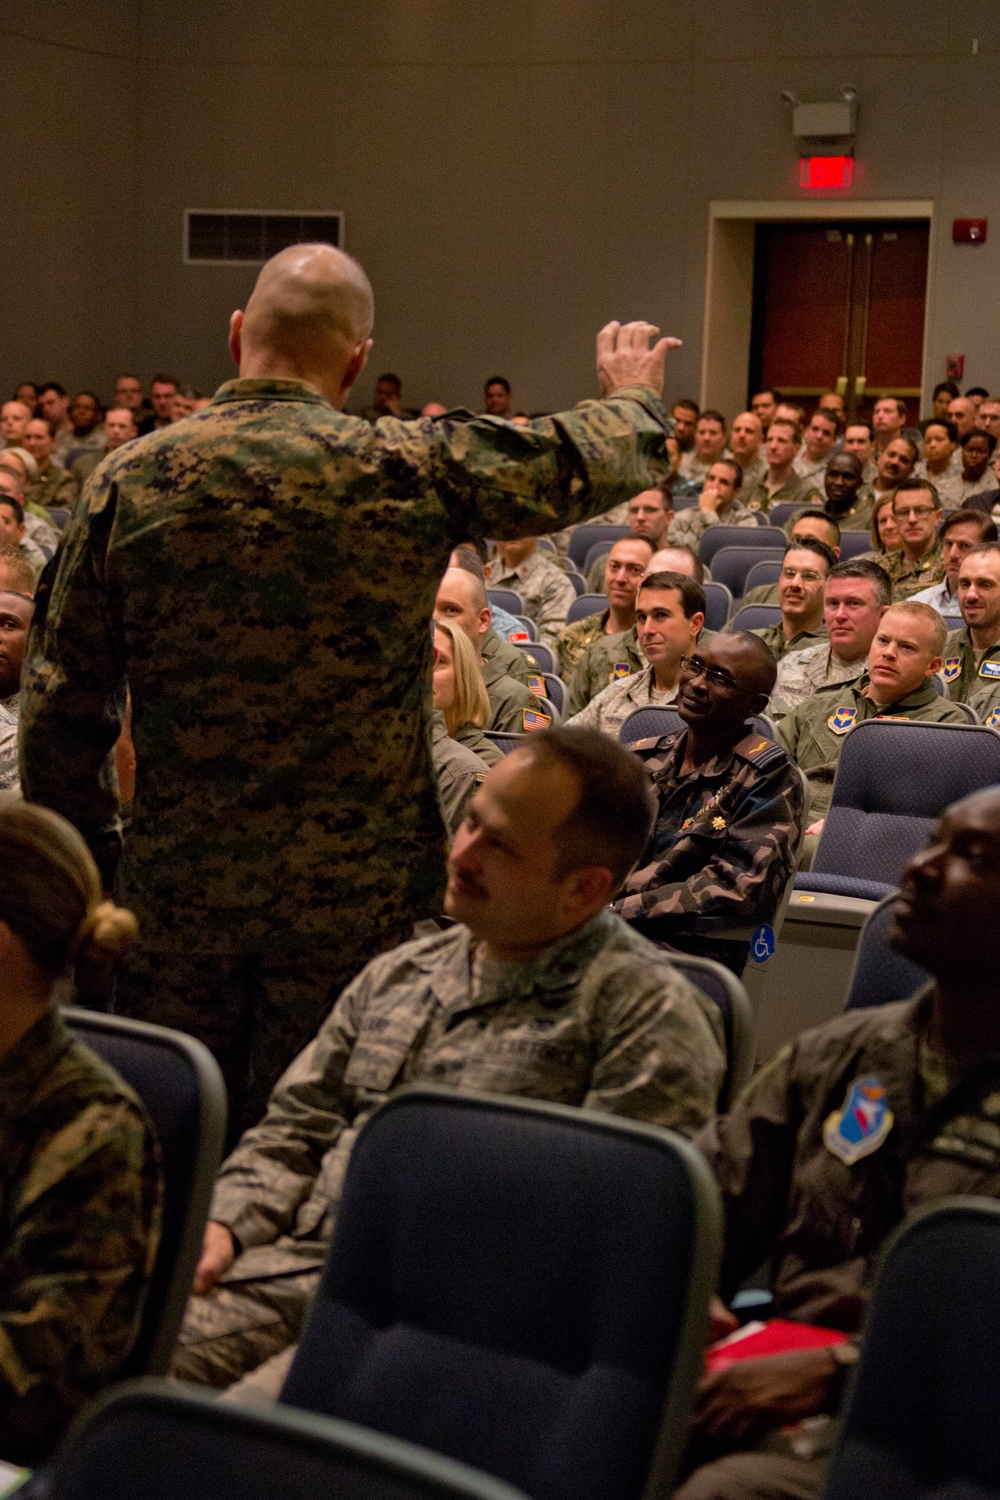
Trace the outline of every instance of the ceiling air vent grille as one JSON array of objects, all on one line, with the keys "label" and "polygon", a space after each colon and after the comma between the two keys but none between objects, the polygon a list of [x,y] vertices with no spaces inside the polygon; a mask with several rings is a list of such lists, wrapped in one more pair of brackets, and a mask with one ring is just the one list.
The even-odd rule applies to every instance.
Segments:
[{"label": "ceiling air vent grille", "polygon": [[184,219],[183,260],[191,264],[260,264],[287,246],[304,241],[323,242],[340,247],[343,241],[343,214],[338,212],[301,211],[267,212],[216,210],[185,210]]}]

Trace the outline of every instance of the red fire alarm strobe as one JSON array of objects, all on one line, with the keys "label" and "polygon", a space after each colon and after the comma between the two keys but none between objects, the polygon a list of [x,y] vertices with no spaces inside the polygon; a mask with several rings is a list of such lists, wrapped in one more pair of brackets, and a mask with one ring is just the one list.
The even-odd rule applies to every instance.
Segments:
[{"label": "red fire alarm strobe", "polygon": [[952,234],[953,242],[959,244],[976,244],[985,242],[987,236],[988,220],[984,218],[974,219],[957,219],[953,221]]},{"label": "red fire alarm strobe", "polygon": [[964,366],[965,358],[964,354],[955,354],[946,356],[945,365],[945,374],[947,379],[952,380],[958,380],[964,378]]}]

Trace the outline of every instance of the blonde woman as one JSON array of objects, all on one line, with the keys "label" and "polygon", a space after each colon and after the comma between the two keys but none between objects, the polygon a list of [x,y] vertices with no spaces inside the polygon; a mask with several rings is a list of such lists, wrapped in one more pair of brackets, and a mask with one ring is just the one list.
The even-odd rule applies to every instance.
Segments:
[{"label": "blonde woman", "polygon": [[72,963],[105,962],[126,950],[137,932],[133,915],[102,899],[97,867],[77,831],[56,814],[7,795],[0,797],[0,1325],[0,1458],[30,1465],[45,1459],[78,1408],[119,1376],[134,1343],[158,1243],[161,1188],[158,1149],[142,1104],[114,1071],[73,1038],[52,1000],[55,984]]},{"label": "blonde woman", "polygon": [[435,621],[434,627],[433,707],[443,715],[449,737],[466,746],[491,766],[502,758],[502,752],[482,734],[482,726],[489,721],[490,705],[480,665],[471,643],[462,630],[445,621]]}]

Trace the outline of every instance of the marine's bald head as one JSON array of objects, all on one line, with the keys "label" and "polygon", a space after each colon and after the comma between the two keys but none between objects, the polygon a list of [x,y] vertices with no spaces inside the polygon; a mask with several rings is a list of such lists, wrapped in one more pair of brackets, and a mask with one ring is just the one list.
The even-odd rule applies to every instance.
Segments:
[{"label": "marine's bald head", "polygon": [[[263,267],[245,310],[234,314],[231,326],[231,347],[243,376],[286,376],[316,383],[336,406],[343,403],[334,398],[348,390],[365,362],[374,317],[372,288],[362,267],[352,257],[329,245],[304,243],[291,246],[271,258]],[[347,390],[339,389],[347,376]]]}]

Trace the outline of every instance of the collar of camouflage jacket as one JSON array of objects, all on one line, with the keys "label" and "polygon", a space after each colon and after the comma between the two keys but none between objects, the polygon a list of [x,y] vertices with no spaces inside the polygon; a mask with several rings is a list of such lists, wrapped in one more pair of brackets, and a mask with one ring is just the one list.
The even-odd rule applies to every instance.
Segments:
[{"label": "collar of camouflage jacket", "polygon": [[24,1034],[6,1056],[0,1060],[0,1095],[3,1116],[16,1118],[35,1092],[40,1081],[49,1071],[61,1055],[71,1044],[72,1038],[60,1013],[53,1006]]},{"label": "collar of camouflage jacket", "polygon": [[415,966],[423,972],[443,1008],[450,1014],[536,995],[546,1004],[562,1004],[579,983],[580,978],[605,942],[616,919],[607,911],[601,911],[585,924],[532,958],[512,963],[499,963],[488,959],[483,965],[479,995],[473,999],[471,991],[471,953],[477,941],[467,927],[460,924],[446,936],[451,939],[450,948],[435,945],[433,950],[415,959]]},{"label": "collar of camouflage jacket", "polygon": [[268,377],[264,378],[237,378],[227,381],[216,391],[211,404],[220,404],[232,401],[273,400],[305,402],[329,407],[330,403],[318,388],[307,382],[290,378]]},{"label": "collar of camouflage jacket", "polygon": [[885,717],[905,713],[907,709],[924,707],[940,696],[932,680],[928,679],[919,687],[903,698],[889,705],[879,705],[865,695],[865,690],[871,681],[867,672],[855,682],[848,685],[858,699],[864,698],[865,702],[873,712],[873,716]]}]

